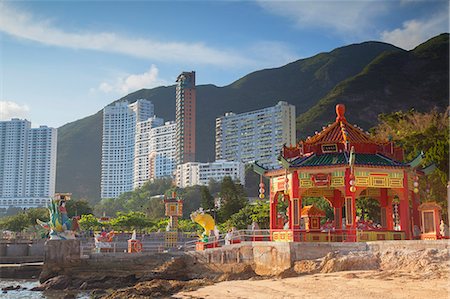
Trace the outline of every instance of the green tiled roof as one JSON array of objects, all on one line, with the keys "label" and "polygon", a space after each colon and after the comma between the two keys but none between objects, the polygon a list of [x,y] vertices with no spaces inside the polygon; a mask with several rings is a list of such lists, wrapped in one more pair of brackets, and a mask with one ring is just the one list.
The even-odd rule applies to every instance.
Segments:
[{"label": "green tiled roof", "polygon": [[[291,163],[291,167],[303,167],[326,166],[341,165],[348,164],[348,153],[331,153],[333,154],[312,155],[312,156],[295,160]],[[395,166],[399,167],[406,165],[379,154],[355,154],[355,165],[385,166]]]}]

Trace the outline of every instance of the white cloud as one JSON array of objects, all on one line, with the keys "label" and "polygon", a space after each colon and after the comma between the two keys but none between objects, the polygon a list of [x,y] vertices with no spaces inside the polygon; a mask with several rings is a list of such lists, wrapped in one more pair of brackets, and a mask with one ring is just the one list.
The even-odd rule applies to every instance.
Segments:
[{"label": "white cloud", "polygon": [[38,20],[31,15],[13,8],[4,2],[0,2],[0,31],[15,37],[33,41],[48,45],[77,49],[97,50],[101,51],[119,53],[132,56],[163,61],[204,64],[226,66],[230,67],[243,65],[251,65],[256,62],[251,59],[249,59],[236,52],[211,48],[200,42],[196,43],[174,42],[161,42],[153,40],[140,38],[132,38],[109,32],[66,32],[56,27],[48,20]]},{"label": "white cloud", "polygon": [[449,28],[449,21],[447,11],[444,12],[426,19],[427,20],[417,20],[415,19],[404,22],[401,28],[398,28],[391,31],[383,31],[380,37],[382,41],[390,43],[407,50],[410,50],[432,37],[444,32],[448,32]]},{"label": "white cloud", "polygon": [[291,19],[299,28],[308,27],[318,27],[332,30],[341,34],[353,34],[358,35],[362,34],[372,26],[373,20],[376,16],[387,10],[387,2],[375,1],[342,1],[338,0],[318,1],[285,1],[279,0],[265,1],[257,0],[260,6],[269,12],[278,15]]},{"label": "white cloud", "polygon": [[29,108],[27,105],[21,105],[17,103],[10,101],[0,101],[0,120],[9,120],[12,118],[25,118],[28,116]]},{"label": "white cloud", "polygon": [[152,65],[149,70],[141,74],[129,74],[122,76],[118,78],[113,82],[103,82],[98,86],[97,90],[106,93],[116,93],[122,95],[144,88],[151,88],[163,85],[167,85],[167,81],[164,80],[158,77],[159,69],[154,65]]}]

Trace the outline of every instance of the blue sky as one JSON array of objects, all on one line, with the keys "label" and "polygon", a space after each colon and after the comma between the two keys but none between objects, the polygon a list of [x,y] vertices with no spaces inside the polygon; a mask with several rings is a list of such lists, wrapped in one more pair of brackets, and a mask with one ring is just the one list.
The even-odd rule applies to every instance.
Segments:
[{"label": "blue sky", "polygon": [[43,124],[56,127],[92,114],[122,96],[139,89],[173,84],[179,72],[193,70],[197,71],[197,84],[213,84],[223,87],[251,72],[261,69],[281,66],[287,63],[352,43],[374,40],[384,41],[409,50],[437,34],[449,31],[449,1],[413,1],[409,0],[369,1],[129,1],[0,1],[0,120],[14,117],[27,118],[36,126]]}]

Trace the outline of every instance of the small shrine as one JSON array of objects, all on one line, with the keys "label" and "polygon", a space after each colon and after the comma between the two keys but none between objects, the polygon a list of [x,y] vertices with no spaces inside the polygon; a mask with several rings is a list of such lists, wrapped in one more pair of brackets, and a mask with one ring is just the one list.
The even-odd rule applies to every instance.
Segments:
[{"label": "small shrine", "polygon": [[301,213],[301,218],[303,219],[305,226],[305,230],[308,231],[320,231],[321,227],[321,218],[325,217],[326,215],[324,211],[320,209],[313,205],[309,205],[302,208]]},{"label": "small shrine", "polygon": [[434,240],[439,239],[442,237],[440,233],[440,229],[441,213],[442,208],[435,202],[426,202],[421,204],[418,208],[421,214],[420,218],[421,226],[421,239],[426,240]]},{"label": "small shrine", "polygon": [[[336,120],[313,136],[299,142],[293,146],[282,146],[279,160],[281,165],[279,169],[266,169],[255,162],[254,171],[270,180],[270,227],[272,240],[302,241],[306,234],[317,234],[320,241],[353,241],[401,239],[411,239],[414,225],[420,226],[418,183],[419,178],[434,169],[434,164],[420,170],[419,167],[423,154],[418,155],[416,159],[408,163],[404,162],[404,150],[388,140],[377,140],[357,126],[349,123],[345,115],[345,106],[339,103],[336,107]],[[327,232],[320,232],[318,228],[320,216],[304,215],[315,211],[314,207],[303,207],[301,198],[322,197],[330,204],[334,213],[334,219],[327,219]],[[379,224],[366,223],[357,216],[356,202],[361,197],[373,199],[379,203],[381,219]],[[280,220],[279,201],[287,202],[287,213],[283,210],[281,214],[287,214],[286,222]],[[264,198],[265,189],[261,179],[260,188],[260,198]],[[306,220],[307,230],[301,227],[301,220]]]},{"label": "small shrine", "polygon": [[169,217],[169,221],[168,225],[166,229],[165,240],[165,247],[176,247],[178,240],[178,217],[182,217],[183,213],[183,200],[177,196],[176,192],[173,192],[171,197],[164,197],[165,211],[165,216]]}]

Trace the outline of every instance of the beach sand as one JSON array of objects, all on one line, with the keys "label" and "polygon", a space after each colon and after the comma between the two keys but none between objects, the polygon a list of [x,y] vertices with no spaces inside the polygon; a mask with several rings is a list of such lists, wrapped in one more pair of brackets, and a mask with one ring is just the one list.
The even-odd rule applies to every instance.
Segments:
[{"label": "beach sand", "polygon": [[277,279],[249,280],[227,281],[200,288],[194,291],[181,292],[173,296],[177,298],[259,298],[268,298],[272,299],[279,298],[313,298],[317,299],[348,298],[360,298],[371,299],[388,298],[398,299],[402,298],[409,299],[434,298],[446,299],[450,297],[450,281],[447,277],[425,279],[420,275],[414,275],[409,272],[397,272],[375,271],[349,271],[308,275],[296,277]]}]

